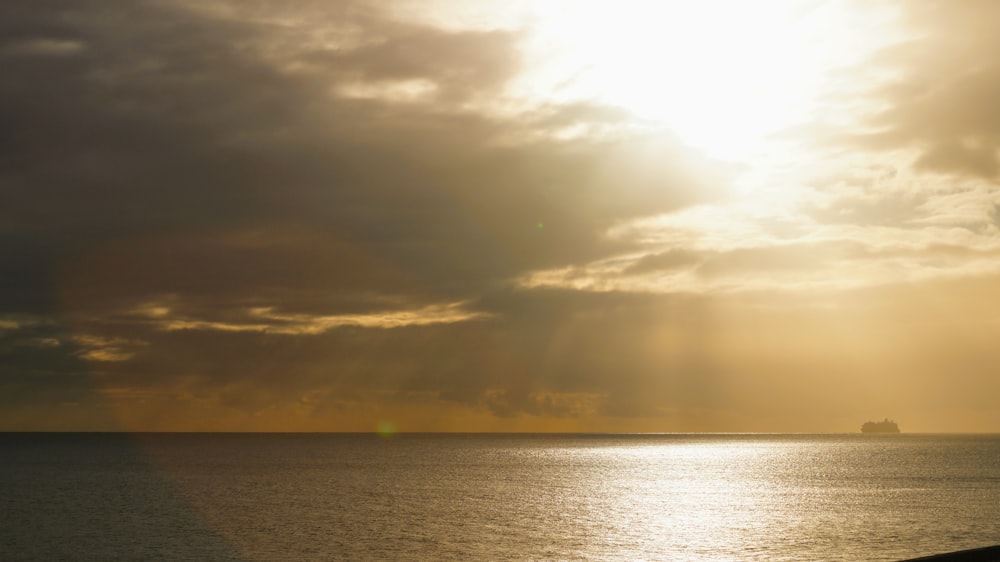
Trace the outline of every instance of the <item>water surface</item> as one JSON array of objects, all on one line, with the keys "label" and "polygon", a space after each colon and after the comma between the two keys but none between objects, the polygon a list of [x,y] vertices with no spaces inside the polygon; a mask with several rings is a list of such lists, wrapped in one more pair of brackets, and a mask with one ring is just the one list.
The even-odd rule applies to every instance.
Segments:
[{"label": "water surface", "polygon": [[0,549],[6,558],[106,559],[110,558],[275,560],[312,559],[795,560],[891,560],[1000,543],[1000,435],[401,435],[390,438],[352,434],[0,434]]}]

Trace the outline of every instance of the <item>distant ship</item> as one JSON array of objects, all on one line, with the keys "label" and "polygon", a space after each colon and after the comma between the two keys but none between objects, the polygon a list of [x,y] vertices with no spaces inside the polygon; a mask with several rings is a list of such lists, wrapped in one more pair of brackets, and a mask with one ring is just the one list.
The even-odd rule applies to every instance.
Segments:
[{"label": "distant ship", "polygon": [[877,422],[869,421],[863,424],[861,428],[862,433],[901,433],[897,423],[887,418],[882,421]]}]

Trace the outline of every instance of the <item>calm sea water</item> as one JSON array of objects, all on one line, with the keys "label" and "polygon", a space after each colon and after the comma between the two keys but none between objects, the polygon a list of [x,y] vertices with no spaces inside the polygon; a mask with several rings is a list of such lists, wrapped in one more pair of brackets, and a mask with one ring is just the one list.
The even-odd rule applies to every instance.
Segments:
[{"label": "calm sea water", "polygon": [[1000,543],[1000,436],[920,435],[671,435],[651,436],[405,435],[386,439],[370,435],[306,434],[160,434],[156,435],[0,434],[0,559],[474,560],[890,560]]}]

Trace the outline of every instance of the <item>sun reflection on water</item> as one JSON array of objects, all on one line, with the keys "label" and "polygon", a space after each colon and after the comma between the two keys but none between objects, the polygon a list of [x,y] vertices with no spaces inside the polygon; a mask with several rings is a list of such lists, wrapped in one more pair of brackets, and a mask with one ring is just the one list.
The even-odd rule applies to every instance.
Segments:
[{"label": "sun reflection on water", "polygon": [[782,442],[683,439],[666,443],[646,443],[630,447],[586,448],[561,452],[572,456],[591,469],[579,471],[582,476],[589,476],[590,500],[583,510],[590,521],[602,521],[606,537],[615,537],[614,541],[603,545],[596,556],[617,556],[642,544],[637,556],[652,559],[662,552],[685,552],[698,559],[730,560],[735,552],[752,552],[759,538],[777,526],[776,514],[784,512],[790,494],[776,483],[775,476],[794,468],[796,456],[804,454],[801,447],[793,448]]},{"label": "sun reflection on water", "polygon": [[[1000,446],[997,437],[905,436],[869,440],[867,436],[725,435],[419,435],[403,433],[386,440],[374,435],[264,435],[148,436],[150,458],[213,528],[251,559],[280,559],[298,551],[298,559],[538,560],[897,560],[940,551],[974,547],[994,537],[1000,499],[996,460]],[[307,554],[296,537],[309,537]]]}]

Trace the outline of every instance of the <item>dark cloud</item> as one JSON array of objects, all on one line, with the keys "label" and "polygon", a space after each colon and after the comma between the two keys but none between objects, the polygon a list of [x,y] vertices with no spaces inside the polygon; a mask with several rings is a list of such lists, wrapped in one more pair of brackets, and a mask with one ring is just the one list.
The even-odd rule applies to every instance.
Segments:
[{"label": "dark cloud", "polygon": [[0,425],[7,431],[63,431],[75,429],[88,429],[98,431],[112,431],[121,429],[103,395],[101,383],[95,379],[82,349],[75,345],[71,334],[52,319],[36,316],[8,315],[0,317]]},{"label": "dark cloud", "polygon": [[[319,390],[330,400],[373,400],[388,390],[400,396],[425,396],[488,410],[500,416],[524,414],[554,417],[571,417],[602,412],[617,416],[624,412],[607,405],[644,402],[649,406],[628,415],[647,415],[670,408],[693,407],[715,401],[709,390],[714,374],[701,338],[711,338],[699,315],[704,304],[663,298],[658,304],[638,295],[518,292],[493,295],[479,304],[502,315],[460,323],[378,330],[349,327],[311,336],[203,329],[164,332],[154,324],[93,323],[80,325],[77,343],[129,355],[92,366],[106,386],[169,396],[214,395],[226,406],[250,413],[278,404],[294,403]],[[686,334],[666,337],[648,335],[664,323],[685,325]],[[120,340],[126,328],[132,340]]]},{"label": "dark cloud", "polygon": [[[296,427],[292,414],[322,420],[367,410],[445,411],[510,419],[647,418],[690,421],[683,428],[788,428],[786,415],[810,415],[810,403],[871,405],[891,395],[855,397],[877,369],[919,372],[928,385],[903,392],[907,405],[923,405],[945,383],[920,362],[940,367],[955,355],[930,350],[941,329],[918,328],[927,294],[836,294],[840,308],[768,293],[744,300],[727,296],[522,289],[515,280],[540,269],[574,268],[651,248],[631,238],[607,236],[609,228],[719,198],[730,172],[664,133],[636,126],[627,112],[594,102],[542,103],[513,111],[505,90],[524,68],[520,30],[448,30],[396,18],[389,4],[362,2],[257,4],[104,1],[87,5],[55,1],[0,6],[0,322],[0,427],[108,428],[109,409],[130,429]],[[880,117],[882,146],[924,146],[924,165],[989,175],[989,157],[963,161],[964,153],[935,155],[935,148],[993,146],[991,118],[967,119],[951,104],[990,92],[994,61],[986,57],[963,81],[908,99]],[[861,245],[838,243],[788,244],[783,246],[710,251],[652,249],[625,276],[691,268],[706,278],[763,274],[870,258]],[[813,210],[867,224],[905,222],[863,197]],[[939,66],[909,66],[908,87],[928,89],[934,68],[944,77],[960,51],[947,50]],[[962,385],[978,385],[986,372],[985,338],[974,338],[969,345],[984,362],[955,367]],[[870,343],[883,330],[901,335],[885,344],[896,354],[887,359]],[[930,252],[941,259],[968,256],[947,243]],[[990,301],[988,287],[943,288]],[[991,42],[980,25],[970,36],[976,50]],[[889,204],[919,208],[924,198]],[[829,422],[810,417],[811,428],[830,428]],[[896,64],[924,60],[911,52]],[[946,301],[968,312],[971,303]]]},{"label": "dark cloud", "polygon": [[[525,271],[597,259],[625,246],[602,236],[607,227],[629,218],[675,209],[719,195],[705,160],[664,134],[614,132],[628,114],[597,104],[548,105],[504,117],[492,110],[522,67],[519,31],[451,31],[396,19],[372,2],[294,3],[277,6],[108,1],[90,5],[55,1],[0,6],[0,197],[0,313],[44,315],[60,335],[22,334],[4,345],[4,382],[25,389],[46,377],[86,376],[111,399],[217,396],[223,406],[251,412],[322,391],[332,400],[389,389],[405,393],[425,393],[505,414],[573,415],[579,408],[549,390],[605,392],[596,366],[575,380],[567,368],[541,373],[541,351],[507,310],[490,309],[491,320],[382,329],[335,322],[338,315],[377,315],[464,305],[473,318],[484,294],[504,288]],[[333,321],[335,326],[307,336],[272,332],[290,317],[301,326]],[[560,134],[576,126],[592,134],[567,141]]]},{"label": "dark cloud", "polygon": [[514,46],[518,37],[516,33],[503,31],[465,32],[430,31],[426,27],[383,21],[368,21],[380,37],[352,49],[313,50],[304,54],[299,61],[314,66],[313,70],[343,82],[359,81],[377,86],[412,80],[423,80],[436,90],[436,94],[450,102],[459,102],[489,90],[501,87],[520,68],[518,53]]},{"label": "dark cloud", "polygon": [[[351,49],[326,54],[322,67],[299,73],[285,70],[291,63],[312,61],[321,54],[311,47],[280,51],[290,32],[259,21],[217,18],[160,4],[106,3],[86,9],[70,4],[11,11],[5,19],[9,36],[80,42],[82,49],[56,57],[8,49],[2,86],[6,160],[3,177],[5,241],[37,283],[51,273],[48,264],[122,238],[204,231],[209,238],[231,230],[292,223],[330,232],[352,244],[459,291],[531,268],[576,260],[602,251],[601,230],[614,220],[688,204],[709,194],[682,151],[669,142],[630,139],[568,144],[543,140],[498,146],[499,140],[542,132],[549,123],[529,115],[523,120],[501,120],[457,110],[454,95],[423,105],[338,97],[334,88],[345,81],[422,78],[468,96],[495,96],[517,69],[516,35],[499,32],[450,32],[395,22],[368,10],[344,9],[332,15],[378,38]],[[607,110],[575,111],[574,121],[610,119]],[[669,164],[653,172],[635,159]],[[260,52],[282,51],[273,61]]]}]

